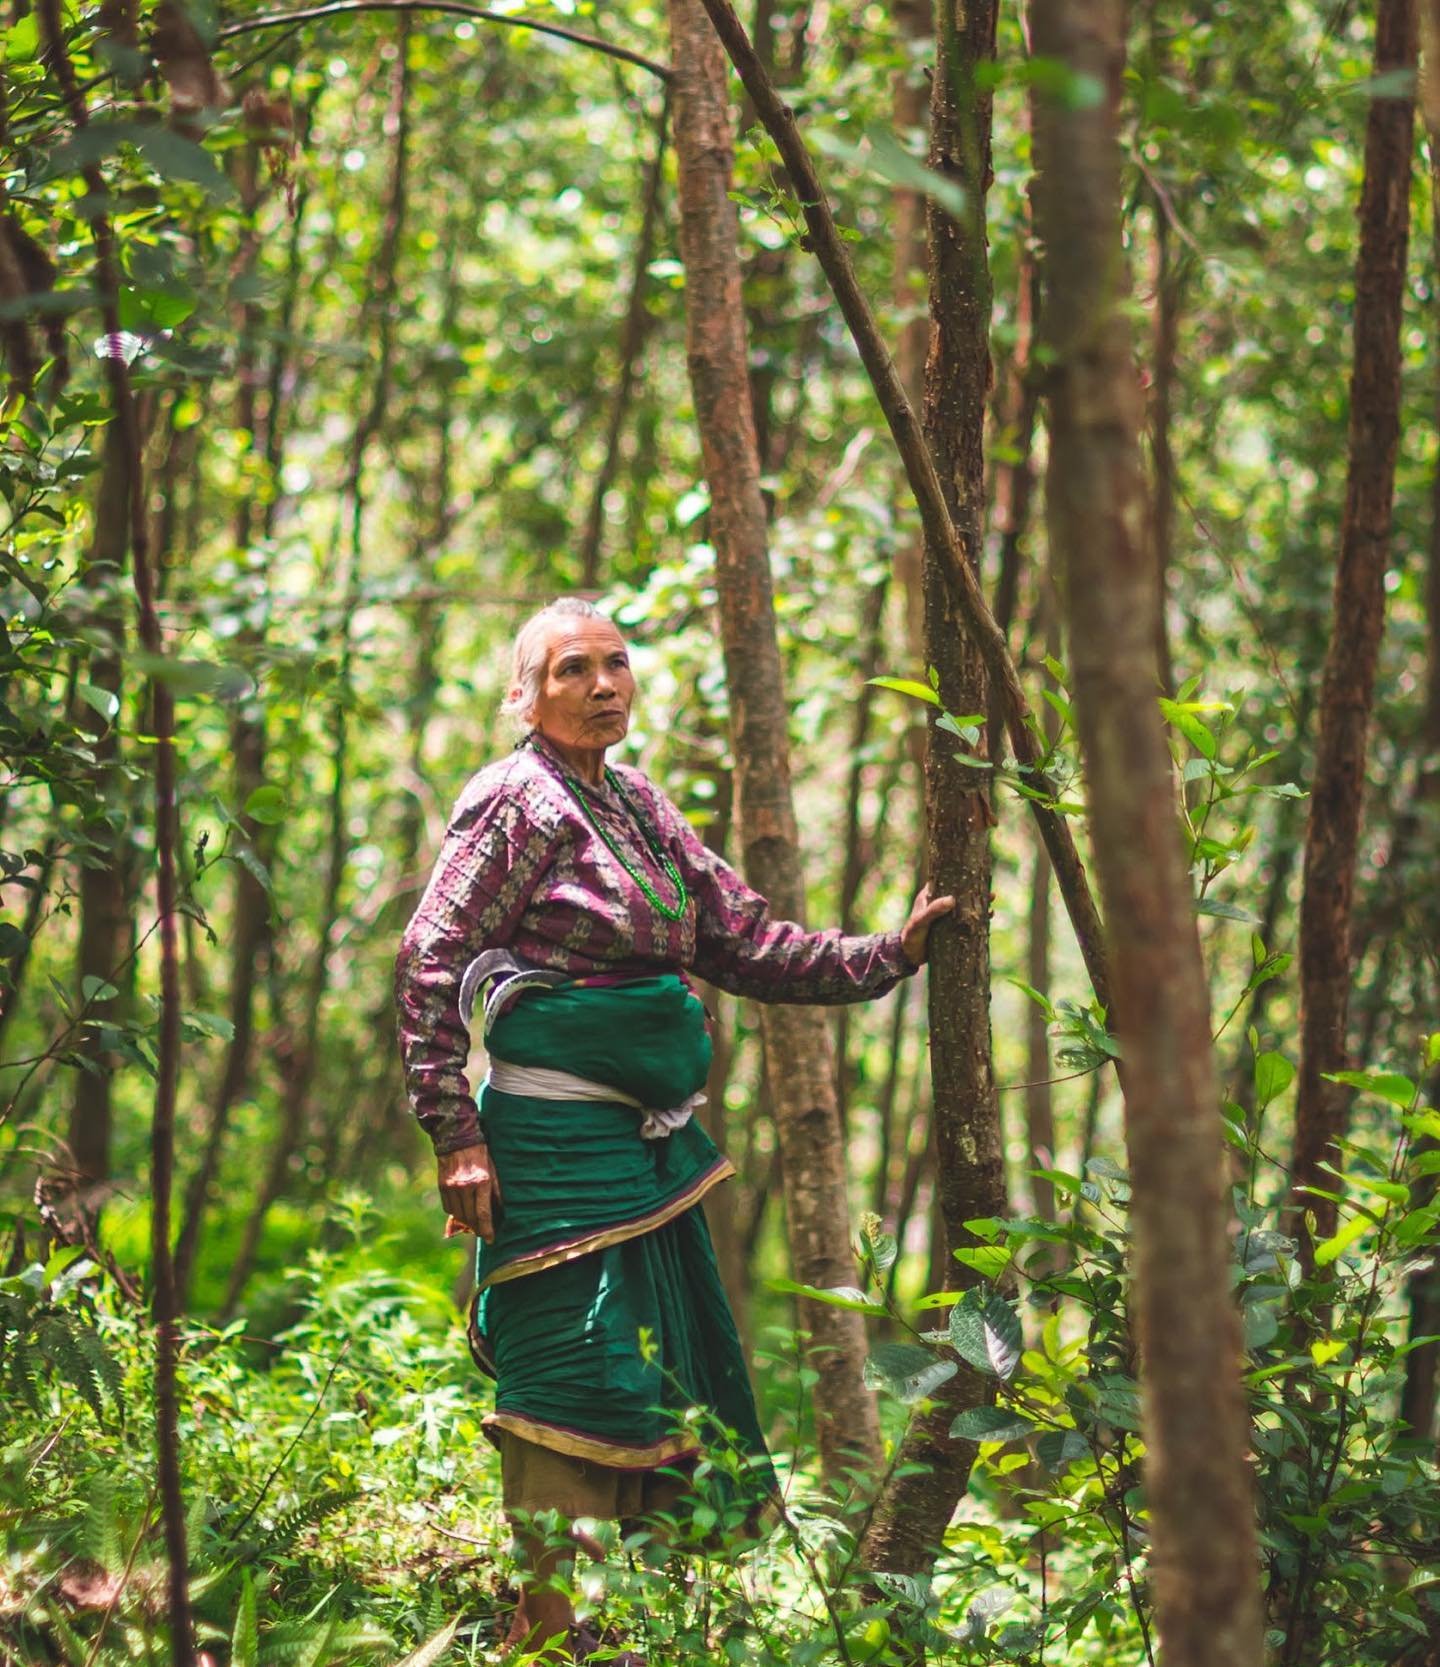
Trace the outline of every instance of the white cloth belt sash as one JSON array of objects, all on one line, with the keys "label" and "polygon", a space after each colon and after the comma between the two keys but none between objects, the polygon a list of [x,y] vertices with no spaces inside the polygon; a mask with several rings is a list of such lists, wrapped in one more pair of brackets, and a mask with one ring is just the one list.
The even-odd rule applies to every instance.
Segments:
[{"label": "white cloth belt sash", "polygon": [[497,1091],[528,1097],[566,1101],[607,1101],[623,1104],[645,1114],[638,1133],[645,1139],[662,1139],[689,1121],[695,1110],[707,1101],[704,1093],[694,1093],[677,1107],[666,1109],[647,1108],[637,1099],[617,1089],[560,1069],[522,1065],[491,1058],[487,1080]]}]

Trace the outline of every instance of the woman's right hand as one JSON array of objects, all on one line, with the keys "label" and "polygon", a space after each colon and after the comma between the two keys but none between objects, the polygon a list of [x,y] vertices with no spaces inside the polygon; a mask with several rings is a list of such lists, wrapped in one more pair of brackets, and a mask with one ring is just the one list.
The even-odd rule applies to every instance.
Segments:
[{"label": "woman's right hand", "polygon": [[485,1144],[475,1144],[440,1156],[437,1161],[440,1202],[456,1223],[488,1242],[493,1241],[492,1202],[500,1198],[500,1189]]}]

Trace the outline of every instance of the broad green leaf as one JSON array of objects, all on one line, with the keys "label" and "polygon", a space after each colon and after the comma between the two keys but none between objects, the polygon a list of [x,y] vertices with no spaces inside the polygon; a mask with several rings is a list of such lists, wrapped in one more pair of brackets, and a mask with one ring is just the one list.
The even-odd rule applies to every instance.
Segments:
[{"label": "broad green leaf", "polygon": [[1007,1380],[1018,1366],[1023,1346],[1020,1322],[1012,1306],[995,1292],[978,1289],[968,1291],[951,1312],[949,1327],[952,1344],[964,1360],[976,1369]]},{"label": "broad green leaf", "polygon": [[1090,1456],[1090,1450],[1086,1441],[1076,1430],[1048,1431],[1040,1436],[1036,1445],[1036,1454],[1042,1464],[1053,1474],[1059,1473],[1068,1463]]},{"label": "broad green leaf", "polygon": [[766,1282],[767,1288],[780,1293],[795,1294],[826,1305],[868,1314],[881,1315],[887,1312],[884,1305],[868,1299],[862,1291],[853,1287],[839,1287],[831,1289],[823,1289],[784,1279],[773,1279]]},{"label": "broad green leaf", "polygon": [[88,683],[78,683],[75,687],[76,696],[96,713],[107,723],[112,722],[119,712],[119,699],[114,691]]},{"label": "broad green leaf", "polygon": [[285,819],[287,807],[284,791],[278,785],[264,784],[250,792],[242,812],[258,823],[265,825],[277,825]]},{"label": "broad green leaf", "polygon": [[1006,1408],[995,1406],[978,1406],[963,1410],[952,1422],[949,1432],[950,1439],[964,1439],[979,1442],[1004,1442],[1021,1438],[1033,1432],[1036,1427],[1031,1420]]},{"label": "broad green leaf", "polygon": [[1254,1081],[1257,1109],[1263,1110],[1288,1089],[1295,1076],[1295,1066],[1286,1058],[1277,1052],[1263,1052],[1256,1058],[1254,1066]]},{"label": "broad green leaf", "polygon": [[988,1280],[997,1279],[1009,1264],[1011,1258],[1009,1250],[1002,1246],[987,1245],[956,1249],[953,1254],[955,1259],[963,1265],[972,1269]]},{"label": "broad green leaf", "polygon": [[896,691],[938,707],[941,705],[938,693],[932,688],[915,680],[888,676],[877,676],[867,680],[869,685]]},{"label": "broad green leaf", "polygon": [[923,1398],[956,1374],[958,1368],[956,1362],[938,1356],[934,1351],[914,1344],[881,1344],[869,1355],[864,1363],[863,1380],[867,1388],[884,1390],[905,1404],[911,1404]]},{"label": "broad green leaf", "polygon": [[1315,1259],[1317,1266],[1329,1266],[1371,1227],[1372,1223],[1365,1215],[1361,1214],[1344,1223],[1335,1234],[1324,1240],[1315,1249]]},{"label": "broad green leaf", "polygon": [[1334,1073],[1324,1073],[1325,1079],[1351,1086],[1362,1092],[1384,1100],[1402,1110],[1408,1110],[1414,1101],[1416,1094],[1415,1084],[1408,1078],[1398,1073],[1386,1072],[1343,1071]]}]

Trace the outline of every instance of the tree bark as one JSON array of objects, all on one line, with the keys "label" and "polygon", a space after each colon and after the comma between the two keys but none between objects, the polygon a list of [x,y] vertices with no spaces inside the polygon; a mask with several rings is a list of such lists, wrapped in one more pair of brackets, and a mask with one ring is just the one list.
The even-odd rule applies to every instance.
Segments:
[{"label": "tree bark", "polygon": [[1077,718],[1114,988],[1113,1021],[1125,1058],[1126,1133],[1133,1183],[1134,1304],[1140,1353],[1157,1624],[1166,1667],[1259,1667],[1262,1633],[1238,1316],[1231,1301],[1224,1162],[1207,988],[1174,799],[1171,758],[1157,705],[1154,545],[1147,535],[1139,443],[1143,406],[1124,308],[1117,111],[1124,58],[1123,7],[1118,0],[1036,0],[1032,12],[1036,55],[1059,63],[1074,82],[1104,89],[1102,102],[1040,96],[1037,103],[1037,211],[1045,258],[1045,336],[1051,364],[1047,522],[1068,621]]},{"label": "tree bark", "polygon": [[[1400,409],[1400,334],[1407,252],[1414,97],[1409,93],[1373,98],[1369,107],[1357,261],[1346,489],[1334,590],[1333,621],[1322,680],[1318,739],[1305,844],[1299,938],[1302,1029],[1292,1173],[1297,1212],[1313,1209],[1319,1239],[1334,1233],[1335,1204],[1298,1190],[1322,1182],[1321,1165],[1345,1130],[1350,1094],[1324,1076],[1346,1068],[1354,881],[1362,812],[1368,733],[1384,614]],[[1415,69],[1418,48],[1415,0],[1378,0],[1374,61],[1377,79]],[[1313,1257],[1314,1240],[1301,1234],[1303,1257]]]},{"label": "tree bark", "polygon": [[[978,1277],[950,1254],[972,1241],[965,1220],[1005,1214],[1004,1164],[990,1042],[990,830],[993,822],[986,774],[957,761],[955,737],[932,726],[925,761],[927,867],[935,892],[956,897],[955,911],[932,931],[929,976],[929,1025],[940,1252],[946,1290],[977,1283]],[[981,83],[982,67],[994,61],[996,0],[963,8],[939,0],[935,12],[936,65],[931,84],[929,167],[954,181],[965,196],[966,214],[958,221],[931,199],[926,202],[931,328],[925,375],[923,426],[968,563],[978,576],[984,516],[983,434],[991,371],[988,337],[991,304],[984,203],[990,179],[991,96]],[[869,1568],[917,1573],[932,1566],[978,1450],[973,1442],[951,1440],[947,1431],[959,1411],[989,1398],[989,1381],[963,1367],[907,1429],[899,1458],[862,1541],[861,1556]],[[938,673],[940,698],[947,712],[981,716],[988,708],[988,677],[978,648],[957,617],[942,550],[929,538],[923,557],[925,661]]]},{"label": "tree bark", "polygon": [[[1440,463],[1436,463],[1431,482],[1431,516],[1425,592],[1427,665],[1421,741],[1422,751],[1415,806],[1417,818],[1432,838],[1440,823]],[[1426,126],[1430,184],[1432,263],[1440,258],[1440,4],[1427,0],[1423,38],[1422,107]],[[1434,1438],[1440,1347],[1433,1340],[1412,1348],[1406,1359],[1399,1414],[1413,1432],[1428,1441]],[[1410,1341],[1440,1333],[1440,1271],[1433,1267],[1413,1274],[1408,1283]],[[1429,1091],[1432,1105],[1440,1098],[1440,1075],[1437,1071]],[[1440,384],[1437,380],[1435,407],[1440,418]],[[1431,1198],[1434,1194],[1435,1177],[1426,1177]]]},{"label": "tree bark", "polygon": [[[789,767],[786,700],[775,623],[758,452],[748,382],[746,329],[741,305],[736,212],[730,197],[733,145],[723,56],[698,0],[669,0],[682,258],[686,269],[687,358],[710,495],[720,624],[730,702],[737,821],[744,872],[781,917],[804,920],[805,897]],[[851,1283],[854,1271],[830,1036],[824,1017],[816,1009],[766,1006],[760,1016],[779,1133],[790,1244],[796,1279],[822,1288]],[[812,1337],[818,1446],[826,1480],[839,1485],[845,1466],[878,1462],[879,1444],[875,1401],[860,1381],[866,1344],[860,1315],[802,1301],[800,1318]]]},{"label": "tree bark", "polygon": [[[85,670],[85,681],[113,699],[116,708],[108,719],[91,709],[77,707],[77,721],[90,737],[95,760],[93,782],[108,811],[124,793],[119,746],[122,659],[126,632],[119,604],[129,538],[129,457],[119,425],[112,423],[106,432],[90,559],[81,582],[82,592],[93,601],[89,626],[108,646],[94,649]],[[123,1004],[123,992],[104,1000],[85,1000],[85,989],[132,982],[126,968],[133,938],[133,879],[128,837],[103,817],[85,831],[93,845],[81,859],[78,887],[79,923],[76,974],[76,1002],[95,1023],[115,1019]],[[75,1181],[85,1213],[93,1220],[98,1213],[99,1186],[111,1176],[112,1082],[120,1058],[88,1039],[84,1048],[95,1069],[77,1071],[68,1127],[68,1144]]]}]

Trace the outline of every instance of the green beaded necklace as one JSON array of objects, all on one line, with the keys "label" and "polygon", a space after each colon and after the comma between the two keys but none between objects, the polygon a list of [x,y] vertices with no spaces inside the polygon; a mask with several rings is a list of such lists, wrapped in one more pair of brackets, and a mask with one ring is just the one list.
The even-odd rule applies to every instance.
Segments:
[{"label": "green beaded necklace", "polygon": [[597,817],[579,782],[562,769],[561,779],[607,847],[658,912],[668,921],[678,921],[684,917],[690,900],[682,876],[671,858],[664,851],[637,807],[626,792],[612,770],[606,765],[604,772],[606,782],[627,808],[645,843],[677,893],[677,902],[673,906],[666,903],[617,846]]}]

